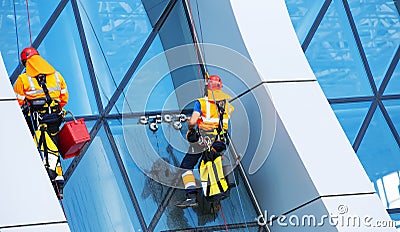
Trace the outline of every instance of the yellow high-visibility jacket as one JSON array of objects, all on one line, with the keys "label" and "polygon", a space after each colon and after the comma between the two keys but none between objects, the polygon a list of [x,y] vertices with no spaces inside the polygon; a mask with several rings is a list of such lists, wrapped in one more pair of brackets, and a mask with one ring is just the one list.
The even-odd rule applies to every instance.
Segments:
[{"label": "yellow high-visibility jacket", "polygon": [[[206,97],[202,98],[199,98],[198,100],[200,104],[201,112],[201,116],[197,122],[198,126],[201,130],[208,131],[212,131],[217,128],[218,128],[219,122],[219,116],[218,109],[214,101],[213,100]],[[224,113],[223,118],[223,130],[228,130],[228,123],[232,113],[233,113],[234,109],[234,107],[226,100]]]},{"label": "yellow high-visibility jacket", "polygon": [[[39,85],[37,80],[35,77],[31,77],[26,73],[20,74],[14,85],[14,91],[21,107],[24,103],[25,99],[30,100],[40,98],[46,98],[45,94],[43,90]],[[59,101],[60,106],[63,107],[67,104],[68,100],[68,92],[66,83],[64,79],[60,73],[56,71],[56,72],[46,75],[46,86],[49,92],[50,97],[55,100]]]}]

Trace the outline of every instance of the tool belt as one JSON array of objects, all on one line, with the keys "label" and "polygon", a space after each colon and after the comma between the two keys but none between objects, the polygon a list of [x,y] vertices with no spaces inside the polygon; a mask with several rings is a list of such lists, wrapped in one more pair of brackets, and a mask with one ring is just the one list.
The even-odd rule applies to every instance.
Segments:
[{"label": "tool belt", "polygon": [[41,124],[47,124],[47,130],[52,134],[57,133],[62,122],[63,118],[63,113],[58,101],[54,100],[47,102],[45,98],[39,98],[37,99],[33,99],[28,101],[29,109],[29,113],[31,113],[36,124],[36,128]]}]

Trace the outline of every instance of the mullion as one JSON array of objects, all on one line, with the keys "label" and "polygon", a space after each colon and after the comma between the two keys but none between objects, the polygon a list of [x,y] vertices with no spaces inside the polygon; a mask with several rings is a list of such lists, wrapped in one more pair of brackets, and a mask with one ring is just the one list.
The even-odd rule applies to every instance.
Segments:
[{"label": "mullion", "polygon": [[[124,89],[131,78],[134,72],[137,68],[158,33],[165,20],[171,11],[177,0],[172,0],[168,5],[163,13],[160,18],[155,25],[151,33],[148,37],[135,59],[115,91],[113,95],[105,108],[101,113],[100,118],[96,122],[90,133],[91,138],[93,138],[101,127],[102,121],[108,114],[111,110],[120,95]],[[88,147],[92,141],[91,139],[84,147],[81,152],[80,155],[76,156],[65,173],[65,184],[67,184],[69,178],[73,173],[85,154]]]},{"label": "mullion", "polygon": [[376,97],[377,95],[377,88],[374,80],[372,74],[370,67],[363,48],[357,29],[347,0],[342,0],[343,4],[353,35],[354,39],[355,39],[358,50],[361,57],[364,68],[367,74],[368,79],[373,92]]},{"label": "mullion", "polygon": [[373,101],[367,114],[360,129],[354,142],[353,147],[354,151],[357,152],[368,127],[376,110],[377,106],[377,100]]},{"label": "mullion", "polygon": [[387,122],[390,129],[399,147],[400,147],[400,138],[398,133],[395,127],[393,122],[390,117],[386,109],[381,101],[378,102],[378,103],[382,113],[386,121]]},{"label": "mullion", "polygon": [[86,62],[89,73],[90,78],[95,97],[95,98],[99,113],[101,114],[103,110],[103,107],[101,98],[99,88],[94,69],[93,64],[88,46],[84,29],[78,6],[76,0],[71,0],[71,2],[76,22],[81,42],[82,47],[83,49]]},{"label": "mullion", "polygon": [[129,195],[131,201],[134,207],[140,223],[141,227],[143,231],[146,231],[146,224],[136,196],[127,172],[124,164],[118,149],[112,133],[108,123],[105,119],[103,122],[103,126],[105,130],[106,134],[111,146],[114,156],[116,160],[123,179]]},{"label": "mullion", "polygon": [[382,96],[392,75],[399,61],[400,55],[400,44],[391,62],[383,80],[378,92],[379,96]]},{"label": "mullion", "polygon": [[305,39],[302,44],[302,49],[304,53],[305,53],[308,47],[318,28],[330,5],[332,1],[333,0],[326,0],[320,10],[316,18]]}]

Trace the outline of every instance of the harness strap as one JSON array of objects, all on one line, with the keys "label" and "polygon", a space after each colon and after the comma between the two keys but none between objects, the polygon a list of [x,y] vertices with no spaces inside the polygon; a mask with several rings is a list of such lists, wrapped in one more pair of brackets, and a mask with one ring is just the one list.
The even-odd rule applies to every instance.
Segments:
[{"label": "harness strap", "polygon": [[45,129],[43,126],[39,129],[41,130],[41,134],[39,139],[38,148],[40,149],[43,144],[43,146],[45,163],[45,167],[48,168],[50,167],[48,157],[48,151],[45,135]]},{"label": "harness strap", "polygon": [[46,75],[42,74],[38,74],[40,75],[36,76],[39,86],[42,88],[46,96],[46,100],[48,104],[50,104],[52,100],[49,94],[49,91],[46,85]]}]

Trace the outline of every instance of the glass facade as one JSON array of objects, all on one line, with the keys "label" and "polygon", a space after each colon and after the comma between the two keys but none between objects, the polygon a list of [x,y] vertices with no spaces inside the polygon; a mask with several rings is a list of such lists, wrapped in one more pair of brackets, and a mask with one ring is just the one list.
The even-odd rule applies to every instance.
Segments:
[{"label": "glass facade", "polygon": [[[239,231],[259,231],[255,206],[239,172],[235,172],[237,187],[232,189],[230,197],[222,201],[222,210],[212,213],[208,202],[199,197],[200,208],[180,210],[175,204],[185,199],[185,190],[163,185],[154,180],[153,175],[159,175],[163,178],[180,179],[175,173],[164,170],[160,163],[165,162],[178,167],[188,147],[183,138],[187,125],[181,130],[175,129],[172,124],[164,124],[154,133],[148,126],[139,124],[139,116],[146,115],[151,117],[168,111],[171,115],[181,114],[186,106],[173,91],[184,83],[200,78],[198,65],[190,65],[176,69],[170,69],[173,58],[162,52],[174,47],[190,44],[183,54],[184,59],[195,60],[196,56],[184,1],[173,0],[169,1],[84,1],[78,0],[45,1],[2,1],[0,28],[0,40],[5,45],[0,48],[12,84],[24,68],[19,63],[19,53],[23,48],[31,45],[38,48],[39,53],[63,75],[68,85],[70,99],[66,108],[74,113],[76,117],[85,119],[92,139],[79,156],[73,159],[62,160],[66,182],[63,204],[71,231],[174,231],[199,229],[204,230],[223,231],[227,229]],[[138,164],[138,159],[146,163],[146,157],[151,153],[157,154],[158,159],[147,166]],[[150,71],[143,68],[151,63],[155,56],[159,59]],[[161,75],[158,81],[151,80],[153,74]],[[25,10],[27,2],[29,11]]]},{"label": "glass facade", "polygon": [[[164,111],[179,114],[186,106],[173,91],[183,84],[200,77],[198,65],[191,65],[170,71],[174,59],[161,53],[173,47],[194,43],[184,2],[175,0],[89,1],[81,0],[31,1],[16,0],[1,2],[0,21],[0,49],[12,84],[23,70],[19,60],[19,52],[32,44],[66,79],[71,99],[67,107],[78,117],[85,119],[93,139],[80,156],[74,159],[63,160],[66,180],[64,207],[72,231],[157,231],[202,230],[223,231],[227,228],[232,231],[261,231],[256,222],[257,214],[251,197],[240,175],[236,175],[238,186],[232,190],[231,197],[222,202],[222,211],[211,215],[206,205],[197,209],[179,209],[173,204],[184,198],[184,191],[163,185],[149,178],[135,162],[138,157],[143,158],[151,149],[161,160],[177,167],[185,154],[178,146],[186,146],[179,138],[187,132],[176,130],[170,125],[164,125],[156,133],[137,123],[139,115],[158,115]],[[385,206],[395,221],[400,213],[399,173],[400,169],[400,64],[400,19],[397,1],[387,0],[349,1],[330,0],[319,1],[286,0],[288,10],[300,42],[311,66],[340,123]],[[138,74],[155,56],[159,57],[157,67],[147,74],[157,73],[161,75],[160,80],[148,90],[149,79]],[[194,60],[196,56],[194,47],[184,53],[184,59]],[[127,128],[135,135],[127,139],[123,133]],[[146,146],[141,142],[145,137],[151,146]],[[194,15],[195,20],[208,20],[198,15]],[[157,166],[148,166],[149,171]],[[129,91],[133,86],[136,91]]]},{"label": "glass facade", "polygon": [[310,2],[306,3],[299,0],[286,0],[287,7],[295,29],[306,56],[320,84],[345,132],[383,203],[394,220],[398,220],[400,192],[399,184],[400,158],[399,118],[400,102],[400,66],[399,62],[400,52],[400,18],[398,8],[396,8],[397,1],[376,0],[362,1],[345,1],[333,0]]}]

